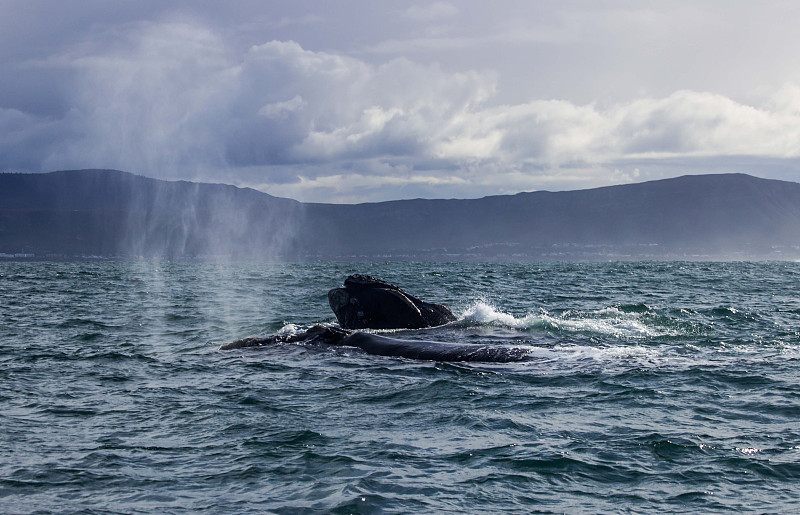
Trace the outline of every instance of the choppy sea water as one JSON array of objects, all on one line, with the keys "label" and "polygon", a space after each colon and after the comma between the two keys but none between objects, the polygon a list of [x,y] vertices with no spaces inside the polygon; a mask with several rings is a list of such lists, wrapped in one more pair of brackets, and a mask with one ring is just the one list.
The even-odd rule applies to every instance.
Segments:
[{"label": "choppy sea water", "polygon": [[[440,264],[424,263],[268,265],[148,262],[6,263],[0,266],[0,513],[243,513],[384,513],[543,512],[589,513],[798,512],[800,502],[800,263]],[[335,323],[325,294],[351,273],[369,273],[389,281],[426,300],[442,302],[460,316],[457,322],[431,330],[394,332],[400,338],[529,346],[530,361],[510,364],[429,362],[369,355],[359,349],[303,344],[220,352],[219,346],[235,339],[300,329],[315,323]]]}]

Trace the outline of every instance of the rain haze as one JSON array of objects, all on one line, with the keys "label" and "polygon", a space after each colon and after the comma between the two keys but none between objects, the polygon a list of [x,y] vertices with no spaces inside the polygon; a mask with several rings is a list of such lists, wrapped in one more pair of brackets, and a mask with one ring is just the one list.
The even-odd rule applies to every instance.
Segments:
[{"label": "rain haze", "polygon": [[1,0],[0,11],[0,170],[32,172],[89,168],[118,169],[150,177],[234,184],[302,201],[344,203],[414,198],[469,198],[537,190],[572,190],[693,174],[739,172],[766,178],[796,180],[800,143],[800,5],[795,2],[444,2],[298,1],[56,2]]}]

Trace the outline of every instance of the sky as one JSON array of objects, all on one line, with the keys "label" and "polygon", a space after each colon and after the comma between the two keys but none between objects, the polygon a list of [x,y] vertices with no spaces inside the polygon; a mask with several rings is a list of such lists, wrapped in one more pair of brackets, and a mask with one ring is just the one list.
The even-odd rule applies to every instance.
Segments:
[{"label": "sky", "polygon": [[741,172],[767,178],[800,181],[800,1],[672,1],[453,1],[413,2],[358,0],[327,1],[89,0],[0,0],[0,171],[36,172],[84,168],[111,168],[163,179],[229,183],[303,201],[346,203],[412,198],[467,198],[540,190],[572,190],[702,173]]}]

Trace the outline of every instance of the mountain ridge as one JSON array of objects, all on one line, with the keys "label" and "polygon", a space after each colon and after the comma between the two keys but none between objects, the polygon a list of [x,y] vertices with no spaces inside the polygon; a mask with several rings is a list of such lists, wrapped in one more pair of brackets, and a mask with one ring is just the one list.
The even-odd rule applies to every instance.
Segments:
[{"label": "mountain ridge", "polygon": [[620,259],[633,258],[674,259],[685,257],[747,257],[768,258],[800,255],[800,183],[759,178],[744,174],[687,175],[638,183],[567,191],[540,191],[466,199],[410,199],[352,204],[304,203],[230,185],[154,179],[116,170],[65,170],[40,174],[0,173],[0,253],[70,258],[88,255],[107,257],[160,257],[170,259],[202,259],[218,257],[275,260],[368,259]]}]

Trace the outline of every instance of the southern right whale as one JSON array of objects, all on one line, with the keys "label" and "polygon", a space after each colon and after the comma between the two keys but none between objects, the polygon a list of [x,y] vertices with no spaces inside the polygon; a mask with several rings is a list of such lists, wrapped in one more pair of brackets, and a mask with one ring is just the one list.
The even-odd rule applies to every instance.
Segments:
[{"label": "southern right whale", "polygon": [[524,348],[495,345],[463,344],[431,341],[401,340],[369,333],[355,332],[341,341],[340,345],[357,347],[370,354],[399,357],[422,360],[461,362],[513,362],[526,360],[529,351]]},{"label": "southern right whale", "polygon": [[331,307],[341,327],[315,325],[305,331],[288,334],[278,334],[263,338],[246,338],[221,346],[221,350],[256,347],[279,343],[301,342],[356,347],[370,354],[424,360],[446,361],[503,362],[523,361],[528,357],[528,350],[524,348],[495,345],[466,344],[430,341],[404,340],[353,330],[360,329],[415,329],[435,326],[455,321],[455,317],[447,307],[440,304],[425,302],[409,294],[397,286],[373,277],[356,274],[346,278],[343,288],[336,288],[329,291],[328,296]]},{"label": "southern right whale", "polygon": [[513,362],[526,360],[528,356],[528,349],[501,345],[464,344],[432,341],[402,340],[365,332],[356,332],[329,326],[315,325],[305,331],[288,335],[275,335],[265,338],[246,338],[222,346],[220,350],[227,350],[252,347],[262,347],[270,344],[300,342],[305,343],[317,343],[338,346],[357,347],[370,354],[422,360],[461,362]]}]

